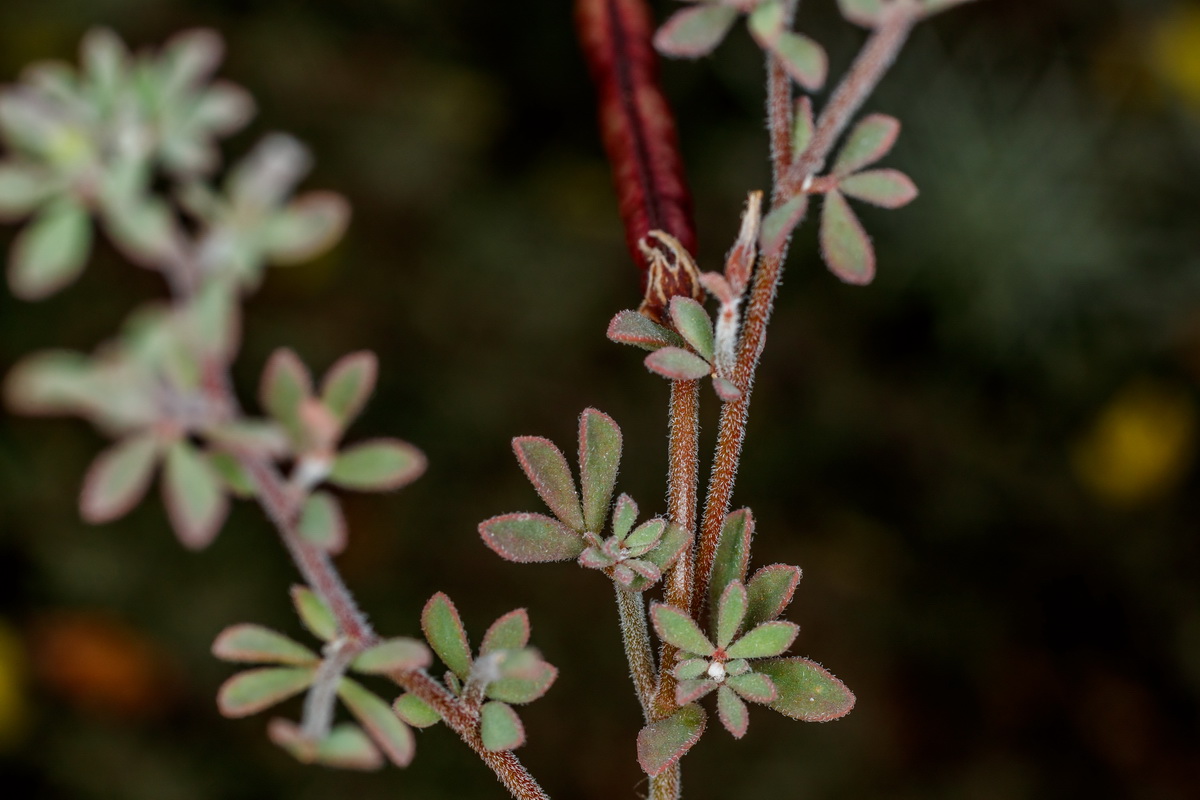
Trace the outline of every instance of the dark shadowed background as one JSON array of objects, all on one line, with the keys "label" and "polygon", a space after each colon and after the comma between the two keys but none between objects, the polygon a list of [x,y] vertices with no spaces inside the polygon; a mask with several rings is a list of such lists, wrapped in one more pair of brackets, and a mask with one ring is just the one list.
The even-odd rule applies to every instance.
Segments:
[{"label": "dark shadowed background", "polygon": [[[1200,391],[1200,7],[1182,0],[989,1],[923,25],[869,108],[900,116],[905,130],[887,164],[912,174],[923,194],[901,212],[862,212],[880,253],[879,278],[867,289],[840,285],[818,261],[811,223],[796,239],[757,387],[736,503],[753,507],[759,523],[755,563],[798,563],[806,573],[789,617],[803,626],[795,650],[821,661],[857,692],[858,708],[838,723],[806,726],[757,708],[742,743],[715,727],[684,763],[686,797],[963,799],[1200,797],[1200,478],[1193,465]],[[268,353],[286,343],[320,370],[346,351],[371,347],[382,359],[381,389],[351,435],[398,435],[423,447],[432,465],[420,482],[396,495],[347,497],[352,546],[338,563],[382,633],[415,634],[422,601],[437,589],[454,597],[475,637],[501,612],[523,605],[532,615],[535,642],[562,672],[550,694],[523,713],[531,741],[520,754],[554,798],[630,798],[647,789],[632,755],[640,715],[625,675],[610,588],[573,565],[518,566],[497,559],[477,538],[478,520],[540,505],[508,450],[512,435],[542,434],[568,445],[579,411],[591,404],[612,414],[627,434],[622,484],[650,513],[664,511],[666,384],[603,335],[611,314],[638,303],[567,2],[440,0],[255,1],[11,0],[0,5],[0,80],[11,81],[29,60],[72,57],[85,30],[105,24],[139,47],[190,26],[214,26],[228,41],[226,75],[259,99],[257,121],[228,145],[237,156],[268,130],[292,131],[315,150],[318,167],[307,185],[345,192],[356,212],[345,242],[315,263],[274,271],[250,302],[239,379],[247,401]],[[421,732],[413,767],[362,775],[299,766],[264,737],[265,718],[219,719],[213,694],[232,669],[207,654],[214,634],[232,622],[257,621],[300,635],[286,598],[295,574],[258,510],[242,504],[214,546],[197,556],[177,546],[156,499],[118,525],[86,527],[74,507],[79,479],[103,440],[81,421],[15,418],[0,411],[0,797],[117,800],[500,798],[504,791],[448,731]],[[734,237],[745,192],[766,184],[760,57],[742,29],[710,60],[664,67],[697,203],[701,265],[713,270]],[[124,264],[104,245],[80,285],[35,306],[0,292],[0,368],[45,346],[92,349],[135,303],[162,291],[154,276]],[[800,26],[828,46],[835,76],[847,65],[863,33],[837,20],[833,0],[805,0]],[[708,392],[704,450],[709,450],[716,406]]]}]

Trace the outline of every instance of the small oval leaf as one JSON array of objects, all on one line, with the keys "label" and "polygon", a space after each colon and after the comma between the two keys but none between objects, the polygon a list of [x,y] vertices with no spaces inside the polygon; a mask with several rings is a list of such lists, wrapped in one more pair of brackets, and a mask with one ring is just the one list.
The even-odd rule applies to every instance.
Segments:
[{"label": "small oval leaf", "polygon": [[397,671],[409,671],[427,668],[432,662],[432,656],[428,648],[421,642],[415,639],[404,637],[396,637],[372,646],[360,654],[353,662],[352,668],[359,672],[371,674],[385,674]]},{"label": "small oval leaf", "polygon": [[558,521],[540,514],[526,513],[515,513],[494,517],[479,524],[479,532],[487,546],[506,560],[522,563],[536,563],[571,560],[577,558],[584,550],[584,542],[580,535]]},{"label": "small oval leaf", "polygon": [[608,516],[620,463],[622,448],[622,437],[620,429],[611,417],[593,408],[587,408],[581,416],[579,430],[579,455],[582,502],[585,530],[597,533],[602,531]]},{"label": "small oval leaf", "polygon": [[444,593],[438,592],[428,600],[421,614],[421,627],[430,645],[442,661],[454,674],[465,680],[470,673],[472,661],[466,632],[458,612],[451,600]]},{"label": "small oval leaf", "polygon": [[484,704],[480,710],[480,735],[486,749],[493,752],[511,750],[523,744],[525,740],[524,726],[516,712],[507,704],[497,701],[491,701]]},{"label": "small oval leaf", "polygon": [[842,281],[856,285],[869,284],[875,275],[875,254],[870,240],[858,219],[840,192],[833,190],[825,194],[820,230],[820,239],[823,258],[831,271]]},{"label": "small oval leaf", "polygon": [[716,649],[692,619],[683,611],[663,603],[653,603],[651,610],[651,619],[656,632],[661,640],[686,652],[702,656],[710,656]]},{"label": "small oval leaf", "polygon": [[159,441],[152,435],[141,435],[125,439],[102,453],[94,460],[85,478],[80,500],[81,514],[86,521],[94,524],[117,519],[133,508],[145,494],[151,480],[160,452]]},{"label": "small oval leaf", "polygon": [[542,437],[523,436],[514,438],[511,445],[522,469],[541,498],[556,517],[573,530],[581,531],[584,527],[583,513],[578,493],[565,456],[551,441]]},{"label": "small oval leaf", "polygon": [[232,718],[248,716],[285,700],[305,690],[314,681],[315,667],[269,667],[245,671],[228,679],[218,691],[218,707],[223,715]]},{"label": "small oval leaf", "polygon": [[853,693],[838,679],[818,664],[805,658],[793,657],[759,662],[755,669],[770,678],[778,692],[778,697],[768,705],[786,716],[805,721],[824,722],[839,718],[850,712],[856,702]]},{"label": "small oval leaf", "polygon": [[429,727],[441,721],[441,717],[439,713],[414,694],[404,693],[393,703],[393,709],[397,715],[402,720],[412,727],[421,728]]},{"label": "small oval leaf", "polygon": [[838,185],[839,190],[846,195],[884,208],[893,209],[903,207],[917,197],[918,191],[910,178],[903,173],[893,169],[881,169],[860,172],[842,179]]},{"label": "small oval leaf", "polygon": [[336,619],[324,601],[308,587],[296,585],[291,588],[291,595],[293,604],[302,623],[313,635],[325,641],[331,641],[339,634]]},{"label": "small oval leaf", "polygon": [[338,686],[338,695],[380,748],[396,766],[405,767],[411,762],[415,752],[415,738],[410,728],[404,724],[389,705],[359,684],[349,679],[343,679]]},{"label": "small oval leaf", "polygon": [[883,158],[892,148],[898,136],[901,125],[896,118],[883,114],[872,114],[863,118],[850,132],[834,164],[831,174],[838,176],[849,175]]},{"label": "small oval leaf", "polygon": [[696,6],[678,11],[658,30],[654,37],[654,47],[663,55],[679,58],[698,58],[709,54],[722,42],[739,14],[735,8],[714,4]]},{"label": "small oval leaf", "polygon": [[319,659],[312,651],[287,637],[277,632],[259,625],[249,624],[238,624],[230,627],[221,632],[213,643],[212,652],[216,657],[227,661],[249,663],[276,663],[294,665],[312,665]]},{"label": "small oval leaf", "polygon": [[659,775],[676,763],[702,737],[706,724],[706,714],[700,706],[692,704],[678,709],[671,717],[645,726],[637,736],[637,752],[639,765],[651,777]]},{"label": "small oval leaf", "polygon": [[228,512],[229,501],[218,475],[203,456],[187,442],[177,441],[168,448],[164,469],[162,485],[164,500],[172,525],[180,541],[189,549],[202,549],[215,538]]},{"label": "small oval leaf", "polygon": [[701,357],[681,348],[671,347],[665,347],[647,356],[644,362],[649,370],[669,379],[674,380],[695,380],[711,374],[711,365]]},{"label": "small oval leaf", "polygon": [[354,445],[339,453],[333,464],[329,477],[330,482],[343,488],[361,491],[382,491],[398,489],[410,483],[423,473],[427,465],[424,454],[412,444],[394,439],[376,439]]}]

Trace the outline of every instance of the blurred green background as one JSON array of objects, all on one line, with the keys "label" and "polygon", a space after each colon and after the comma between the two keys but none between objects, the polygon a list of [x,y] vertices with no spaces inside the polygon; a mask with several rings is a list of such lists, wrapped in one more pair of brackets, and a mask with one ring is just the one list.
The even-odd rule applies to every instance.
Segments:
[{"label": "blurred green background", "polygon": [[[803,627],[795,649],[822,662],[858,693],[855,712],[833,725],[797,724],[759,708],[740,744],[715,727],[684,764],[687,798],[1200,798],[1200,477],[1193,466],[1200,390],[1200,5],[1179,0],[990,1],[923,25],[870,107],[902,118],[905,132],[887,164],[910,173],[923,195],[901,212],[862,211],[880,253],[879,279],[867,289],[839,285],[818,262],[812,224],[796,239],[757,387],[737,500],[760,519],[755,563],[796,562],[806,573],[789,616]],[[36,58],[72,58],[83,31],[102,23],[141,47],[191,25],[215,26],[229,44],[225,75],[251,90],[261,105],[255,124],[228,145],[237,156],[268,130],[292,131],[313,148],[319,165],[307,185],[344,191],[356,210],[347,240],[316,263],[272,272],[250,305],[239,378],[247,400],[268,353],[286,343],[319,370],[350,349],[373,348],[382,358],[381,390],[351,434],[406,437],[430,455],[429,474],[399,495],[346,497],[353,539],[339,564],[382,633],[414,634],[422,600],[439,589],[454,597],[475,635],[506,609],[528,607],[537,643],[562,672],[551,694],[524,713],[531,741],[520,753],[554,798],[630,798],[647,789],[632,756],[640,716],[626,680],[610,589],[572,565],[520,566],[501,561],[481,544],[474,525],[492,514],[539,506],[508,450],[511,436],[538,433],[569,444],[579,410],[593,404],[617,418],[628,442],[621,485],[650,513],[663,511],[666,385],[602,335],[611,314],[638,303],[567,2],[448,0],[11,0],[0,5],[0,81]],[[443,728],[422,732],[412,768],[361,775],[301,767],[265,740],[265,717],[220,720],[212,697],[231,669],[207,655],[213,636],[229,623],[252,620],[296,632],[285,589],[295,576],[258,510],[242,505],[211,550],[193,556],[174,543],[157,498],[122,523],[89,529],[73,507],[79,480],[102,439],[80,421],[0,417],[0,796],[142,800],[502,797],[491,775]],[[734,236],[745,191],[766,185],[760,57],[741,30],[710,60],[664,67],[698,209],[701,266],[715,269]],[[95,346],[133,305],[162,291],[153,275],[125,265],[104,245],[81,284],[37,306],[0,294],[0,368],[38,348]],[[837,20],[832,0],[806,0],[801,25],[828,47],[835,76],[851,59],[863,33]],[[710,449],[716,402],[708,402],[703,450]]]}]

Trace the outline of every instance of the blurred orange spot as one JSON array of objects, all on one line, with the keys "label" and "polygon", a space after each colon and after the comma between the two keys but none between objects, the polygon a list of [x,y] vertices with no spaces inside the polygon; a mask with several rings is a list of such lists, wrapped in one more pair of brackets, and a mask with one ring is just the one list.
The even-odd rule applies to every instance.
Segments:
[{"label": "blurred orange spot", "polygon": [[1076,444],[1072,452],[1072,463],[1077,476],[1084,485],[1100,498],[1115,505],[1135,505],[1163,495],[1176,485],[1189,467],[1194,453],[1196,430],[1196,409],[1190,395],[1179,389],[1158,383],[1140,381],[1125,387],[1101,411],[1091,429]]},{"label": "blurred orange spot", "polygon": [[28,718],[28,703],[25,682],[25,654],[19,638],[14,630],[6,623],[0,621],[0,751],[9,749],[19,742],[26,730]]},{"label": "blurred orange spot", "polygon": [[41,684],[67,702],[88,712],[125,717],[151,717],[167,708],[175,694],[176,683],[167,658],[146,635],[123,623],[98,612],[57,612],[44,616],[34,624],[31,647],[34,674]]}]

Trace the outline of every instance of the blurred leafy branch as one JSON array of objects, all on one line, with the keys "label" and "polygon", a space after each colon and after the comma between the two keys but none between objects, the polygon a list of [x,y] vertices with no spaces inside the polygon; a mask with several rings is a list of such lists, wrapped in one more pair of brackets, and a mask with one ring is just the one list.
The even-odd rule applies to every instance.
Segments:
[{"label": "blurred leafy branch", "polygon": [[[296,264],[318,255],[341,238],[350,216],[346,201],[330,191],[295,192],[311,166],[306,148],[287,135],[271,134],[222,174],[218,140],[244,127],[255,108],[245,90],[213,77],[223,54],[219,36],[206,30],[181,33],[156,52],[131,53],[113,32],[97,29],[82,41],[80,69],[61,63],[35,64],[0,95],[0,133],[8,154],[0,166],[0,219],[26,222],[9,255],[8,284],[21,299],[40,300],[72,284],[86,266],[97,228],[133,264],[162,274],[171,298],[135,309],[117,336],[90,355],[58,351],[31,355],[11,370],[4,390],[10,407],[25,413],[81,415],[115,440],[89,467],[79,501],[84,520],[96,523],[119,519],[143,499],[157,472],[171,526],[184,546],[202,549],[219,533],[233,497],[254,499],[270,518],[305,582],[291,593],[302,625],[323,644],[318,651],[256,624],[234,625],[217,637],[213,653],[227,661],[259,665],[232,676],[217,693],[222,714],[245,716],[304,693],[302,720],[272,719],[268,736],[301,761],[357,769],[409,764],[416,748],[412,729],[444,722],[493,770],[515,798],[546,797],[513,753],[527,738],[515,708],[544,696],[558,673],[530,643],[530,620],[522,608],[496,619],[474,651],[455,605],[440,592],[429,600],[419,618],[424,639],[380,636],[364,617],[330,559],[347,545],[348,529],[335,492],[396,490],[421,476],[426,460],[414,446],[389,437],[344,445],[342,436],[374,391],[378,365],[370,352],[346,354],[318,382],[296,352],[281,348],[264,365],[257,398],[264,417],[244,412],[230,374],[240,343],[240,300],[259,286],[267,266]],[[720,723],[738,739],[748,730],[748,700],[801,720],[828,721],[850,712],[855,698],[837,678],[809,659],[786,655],[799,629],[781,618],[802,575],[798,567],[775,563],[747,576],[755,521],[748,508],[730,512],[753,381],[791,234],[805,217],[811,195],[821,195],[820,248],[832,272],[847,283],[869,283],[876,269],[872,244],[846,197],[896,209],[917,196],[913,182],[895,169],[869,169],[892,149],[901,123],[884,115],[855,116],[920,19],[964,0],[839,0],[845,18],[871,31],[862,51],[819,114],[795,86],[816,93],[826,81],[826,56],[818,43],[792,29],[796,0],[704,0],[674,14],[656,34],[643,0],[578,0],[579,31],[600,93],[600,112],[633,259],[644,271],[645,299],[639,309],[619,312],[608,326],[609,339],[649,350],[644,365],[671,382],[668,513],[639,522],[639,504],[615,490],[624,441],[616,421],[594,408],[580,416],[577,481],[564,453],[544,437],[518,437],[512,442],[519,464],[552,514],[509,513],[481,522],[479,532],[492,551],[517,563],[574,560],[612,580],[636,695],[646,719],[635,748],[655,800],[680,797],[680,760],[705,731],[707,715],[697,701],[714,692]],[[692,257],[696,237],[673,121],[657,83],[656,53],[693,58],[711,53],[742,15],[765,56],[774,185],[768,199],[753,191],[723,272],[700,272]],[[703,378],[710,378],[722,407],[718,443],[702,515],[699,511],[698,409]],[[361,681],[387,677],[403,691],[392,703]],[[440,680],[430,673],[435,655],[447,669]],[[339,701],[355,721],[335,722]],[[718,301],[715,317],[704,306],[708,294]],[[647,611],[644,594],[662,591]]]}]

